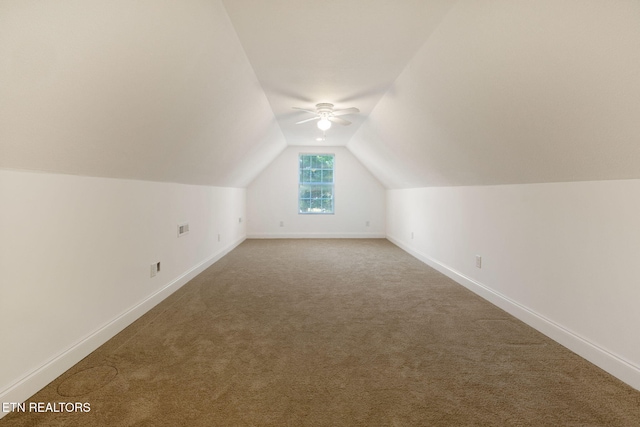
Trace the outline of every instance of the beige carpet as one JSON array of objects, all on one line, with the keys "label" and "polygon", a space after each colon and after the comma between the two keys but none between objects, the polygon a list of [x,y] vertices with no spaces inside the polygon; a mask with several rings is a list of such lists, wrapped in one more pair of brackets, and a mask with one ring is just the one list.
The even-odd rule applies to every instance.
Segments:
[{"label": "beige carpet", "polygon": [[12,413],[0,421],[3,426],[432,426],[640,426],[640,392],[631,388],[418,261],[385,240],[248,240],[243,244],[29,400],[33,402],[89,402],[89,413]]}]

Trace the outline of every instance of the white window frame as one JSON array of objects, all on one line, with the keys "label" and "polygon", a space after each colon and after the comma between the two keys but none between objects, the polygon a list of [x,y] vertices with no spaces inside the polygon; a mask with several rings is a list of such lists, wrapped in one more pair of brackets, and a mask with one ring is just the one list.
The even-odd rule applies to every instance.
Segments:
[{"label": "white window frame", "polygon": [[[303,215],[331,215],[335,214],[335,175],[336,157],[334,153],[299,153],[298,158],[298,214]],[[331,169],[331,182],[324,181],[324,172],[330,169],[320,169],[322,177],[320,181],[312,181],[310,177],[308,181],[303,179],[305,169],[303,169],[303,157],[309,157],[312,156],[331,156],[333,159],[333,164]],[[331,199],[320,197],[320,201],[321,207],[316,211],[304,211],[300,204],[304,200],[308,200],[310,204],[319,198],[307,197],[303,197],[304,187],[315,187],[315,190],[311,188],[310,193],[314,191],[322,191],[317,188],[320,187],[327,187],[331,189]],[[323,211],[322,205],[324,200],[331,200],[331,211]],[[310,205],[307,209],[311,209]]]}]

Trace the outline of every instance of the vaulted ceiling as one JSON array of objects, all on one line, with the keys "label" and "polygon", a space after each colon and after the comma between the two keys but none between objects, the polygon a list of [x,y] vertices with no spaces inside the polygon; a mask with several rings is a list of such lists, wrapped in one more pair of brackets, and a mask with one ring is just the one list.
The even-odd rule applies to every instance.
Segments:
[{"label": "vaulted ceiling", "polygon": [[[326,0],[322,1],[276,0],[222,0],[231,20],[289,145],[346,145],[363,122],[455,2],[451,0],[426,1],[422,0],[391,1],[387,0]],[[298,125],[294,123],[314,116],[291,109],[297,107],[312,109],[319,102],[333,103],[337,109],[355,106],[361,110],[361,114],[345,117],[354,123],[348,126],[334,125],[327,133],[324,141],[317,143],[316,138],[323,135],[314,122]]]},{"label": "vaulted ceiling", "polygon": [[[640,3],[634,0],[604,2],[597,0],[472,0],[322,0],[182,0],[81,0],[6,0],[0,3],[0,167],[86,175],[237,187],[247,186],[287,145],[345,145],[388,188],[640,178]],[[349,117],[351,126],[333,125],[322,142],[314,122],[294,124],[310,116],[291,107],[312,108],[318,102],[332,102],[337,108],[358,107],[362,113]]]}]

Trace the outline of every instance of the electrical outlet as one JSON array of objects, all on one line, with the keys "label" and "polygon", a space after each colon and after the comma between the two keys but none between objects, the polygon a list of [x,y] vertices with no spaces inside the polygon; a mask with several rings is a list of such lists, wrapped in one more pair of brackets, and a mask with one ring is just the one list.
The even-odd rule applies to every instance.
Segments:
[{"label": "electrical outlet", "polygon": [[150,275],[150,277],[155,277],[158,272],[160,272],[161,267],[160,262],[155,263],[151,264]]},{"label": "electrical outlet", "polygon": [[282,227],[284,227],[284,222],[282,221],[281,220],[279,226]]},{"label": "electrical outlet", "polygon": [[238,220],[239,223],[242,223],[242,217],[239,217]]},{"label": "electrical outlet", "polygon": [[365,227],[369,227],[370,225],[370,221],[366,221],[365,225],[367,226]]},{"label": "electrical outlet", "polygon": [[412,230],[411,235],[411,239],[414,239],[414,233]]},{"label": "electrical outlet", "polygon": [[475,256],[476,260],[476,267],[480,269],[482,268],[482,257],[479,255],[477,255]]},{"label": "electrical outlet", "polygon": [[178,224],[177,228],[178,236],[179,237],[180,237],[189,233],[189,224],[187,223],[181,223],[183,224]]},{"label": "electrical outlet", "polygon": [[217,237],[218,242],[222,241],[221,240],[221,236],[222,235],[218,234]]}]

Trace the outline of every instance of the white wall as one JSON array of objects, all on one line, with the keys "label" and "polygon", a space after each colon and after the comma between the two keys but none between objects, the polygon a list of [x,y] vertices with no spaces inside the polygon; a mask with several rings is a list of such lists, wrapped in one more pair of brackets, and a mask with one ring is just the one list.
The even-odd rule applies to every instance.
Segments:
[{"label": "white wall", "polygon": [[[306,147],[296,146],[288,148],[251,183],[247,190],[247,233],[249,238],[347,237],[385,237],[385,192],[382,186],[345,147]],[[324,153],[335,154],[335,215],[298,215],[298,153]]]},{"label": "white wall", "polygon": [[[640,321],[640,288],[638,280],[640,276],[640,180],[608,181],[471,187],[428,188],[387,191],[387,231],[389,239],[408,251],[634,387],[640,390],[640,341],[636,338]],[[475,255],[482,255],[482,269],[475,268]]]},{"label": "white wall", "polygon": [[[246,190],[240,189],[0,170],[0,338],[0,401],[9,402],[23,401],[186,282],[244,239]],[[177,238],[177,224],[188,221],[191,228],[188,235]],[[150,278],[150,264],[161,261],[161,270],[156,277]]]}]

